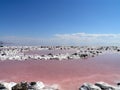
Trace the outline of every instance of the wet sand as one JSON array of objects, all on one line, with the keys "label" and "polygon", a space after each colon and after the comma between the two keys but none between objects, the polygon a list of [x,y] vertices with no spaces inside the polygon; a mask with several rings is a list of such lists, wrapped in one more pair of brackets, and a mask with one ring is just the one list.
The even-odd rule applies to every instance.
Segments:
[{"label": "wet sand", "polygon": [[17,61],[0,61],[0,80],[9,81],[13,81],[17,82],[24,81],[43,81],[44,83],[51,84],[59,84],[61,88],[61,90],[78,90],[79,87],[85,82],[91,82],[93,83],[99,81],[103,81],[112,84],[116,83],[115,82],[120,80],[120,54],[105,54],[107,55],[103,55],[92,58],[87,59],[83,60],[63,60],[65,61],[49,60],[45,61],[37,60]]}]

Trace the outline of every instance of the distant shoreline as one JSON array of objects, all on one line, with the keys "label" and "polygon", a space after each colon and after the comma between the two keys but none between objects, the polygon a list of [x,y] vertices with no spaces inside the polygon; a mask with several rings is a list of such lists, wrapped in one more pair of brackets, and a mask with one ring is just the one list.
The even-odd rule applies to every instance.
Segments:
[{"label": "distant shoreline", "polygon": [[97,47],[93,46],[93,47],[86,46],[82,47],[76,46],[5,46],[0,48],[0,60],[4,61],[5,60],[21,60],[19,61],[32,59],[37,60],[65,60],[78,59],[82,60],[80,59],[85,59],[93,57],[106,53],[116,52],[120,52],[120,47],[114,46],[103,46]]}]

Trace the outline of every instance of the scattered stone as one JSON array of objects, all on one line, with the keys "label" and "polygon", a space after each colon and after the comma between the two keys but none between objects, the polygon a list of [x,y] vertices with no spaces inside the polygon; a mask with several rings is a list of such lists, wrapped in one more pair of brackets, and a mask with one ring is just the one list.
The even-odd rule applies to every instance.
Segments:
[{"label": "scattered stone", "polygon": [[85,83],[78,89],[81,90],[100,90],[102,89],[90,83]]},{"label": "scattered stone", "polygon": [[[0,49],[0,60],[20,60],[20,61],[32,59],[35,60],[63,60],[78,59],[86,59],[94,56],[98,56],[99,55],[104,53],[102,52],[104,52],[113,50],[117,52],[117,50],[120,48],[111,47],[110,46],[108,50],[108,47],[96,47],[82,46],[84,47],[76,46],[58,46],[60,47],[56,46],[40,46],[42,47],[38,46],[5,46],[1,48]],[[38,53],[36,54],[32,53],[34,54],[29,54],[32,52],[41,52],[43,50],[44,52],[44,49],[47,53],[47,51],[50,52],[42,55]],[[52,53],[57,51],[57,53],[59,49],[59,52],[60,50],[59,54],[53,54],[55,53]],[[62,51],[63,49],[63,52],[60,51]],[[100,53],[101,51],[102,53]]]},{"label": "scattered stone", "polygon": [[36,82],[32,82],[32,85],[30,87],[34,90],[41,90],[46,86],[42,83],[44,82],[41,82],[37,81],[39,82],[34,83]]},{"label": "scattered stone", "polygon": [[19,83],[12,87],[12,90],[28,90],[28,86],[27,82],[22,82],[20,83]]},{"label": "scattered stone", "polygon": [[46,85],[42,82],[38,81],[39,82],[29,82],[31,83],[26,82],[22,82],[18,83],[10,82],[9,83],[5,82],[0,82],[0,90],[59,90],[57,85]]},{"label": "scattered stone", "polygon": [[115,90],[115,87],[106,83],[102,82],[98,82],[94,84],[99,87],[103,90]]},{"label": "scattered stone", "polygon": [[[78,89],[81,90],[120,90],[120,87],[118,86],[116,86],[110,85],[104,82],[98,82],[94,84],[89,83],[85,83]],[[118,85],[118,84],[117,83],[117,85]]]}]

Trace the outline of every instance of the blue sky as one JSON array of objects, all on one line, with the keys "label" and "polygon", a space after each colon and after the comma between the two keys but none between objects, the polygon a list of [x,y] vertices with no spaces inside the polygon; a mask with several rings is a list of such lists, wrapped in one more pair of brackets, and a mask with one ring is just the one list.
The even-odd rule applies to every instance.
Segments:
[{"label": "blue sky", "polygon": [[[98,35],[101,40],[101,44],[103,42],[102,40],[104,36],[106,37],[106,41],[104,43],[105,43],[111,40],[113,41],[117,40],[113,43],[118,43],[117,41],[119,38],[110,39],[108,40],[109,37],[107,37],[104,35],[108,34],[108,36],[111,36],[111,34],[115,34],[112,36],[119,36],[120,26],[120,0],[0,0],[0,36],[1,40],[17,41],[21,42],[24,41],[24,42],[28,41],[39,42],[40,45],[42,42],[49,43],[52,41],[52,43],[60,44],[63,40],[61,37],[64,37],[64,43],[67,44],[71,44],[70,37],[66,37],[63,36],[67,35],[72,36],[77,35],[78,37],[78,33],[80,35],[78,39],[78,41],[74,42],[74,44],[78,44],[79,40],[83,39],[80,43],[80,44],[85,42],[84,40],[89,38],[82,38],[81,33],[87,34],[84,37],[89,36],[89,34],[94,36]],[[97,42],[89,42],[89,44],[94,43],[99,43]],[[77,38],[72,37],[73,40]],[[88,37],[91,38],[93,37]]]}]

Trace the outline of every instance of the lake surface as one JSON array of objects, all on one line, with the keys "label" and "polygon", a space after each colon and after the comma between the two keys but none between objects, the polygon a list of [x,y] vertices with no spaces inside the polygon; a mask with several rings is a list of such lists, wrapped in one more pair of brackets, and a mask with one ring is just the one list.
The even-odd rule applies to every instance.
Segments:
[{"label": "lake surface", "polygon": [[60,85],[61,89],[62,90],[78,90],[79,87],[85,82],[90,82],[94,83],[99,81],[103,81],[108,83],[113,84],[119,81],[120,79],[120,54],[106,54],[104,55],[96,56],[96,57],[83,60],[62,60],[64,61],[50,60],[44,61],[40,60],[36,60],[18,61],[0,61],[0,80],[9,81],[21,82],[22,81],[43,81],[44,83],[51,84],[56,84]]}]

